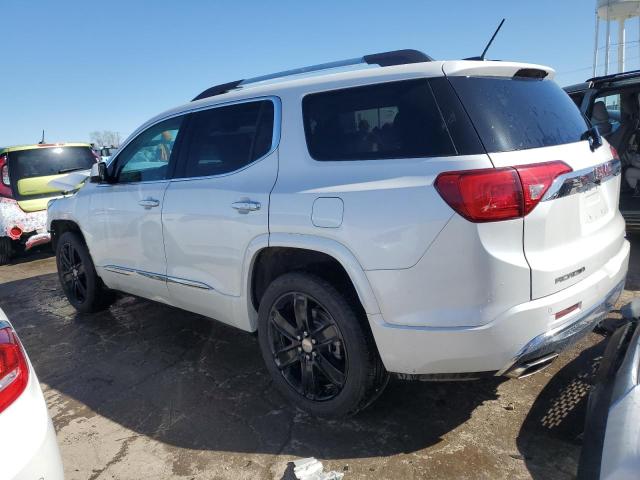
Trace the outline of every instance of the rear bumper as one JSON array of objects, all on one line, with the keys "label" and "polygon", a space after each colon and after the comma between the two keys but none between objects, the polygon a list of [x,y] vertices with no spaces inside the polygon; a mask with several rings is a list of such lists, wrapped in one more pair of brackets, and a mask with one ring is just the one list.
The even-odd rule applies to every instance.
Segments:
[{"label": "rear bumper", "polygon": [[614,307],[624,288],[624,279],[600,301],[579,316],[569,325],[552,329],[537,336],[524,346],[511,361],[496,374],[516,378],[536,372],[548,365],[562,351],[593,330],[607,315]]},{"label": "rear bumper", "polygon": [[25,249],[28,250],[36,246],[45,244],[51,242],[51,234],[47,232],[45,233],[37,233],[31,236],[26,240],[25,245]]},{"label": "rear bumper", "polygon": [[[523,372],[515,371],[525,363],[538,360],[546,355],[555,356],[558,352],[590,331],[596,323],[606,315],[614,298],[624,284],[628,268],[630,245],[625,240],[620,250],[600,269],[581,281],[557,293],[511,307],[486,324],[468,327],[436,327],[404,326],[386,323],[381,314],[369,315],[370,324],[383,362],[389,372],[417,375],[482,372],[497,372],[513,376]],[[555,320],[555,314],[580,302],[581,307],[559,320]]]},{"label": "rear bumper", "polygon": [[46,210],[31,212],[26,212],[21,209],[15,200],[3,198],[0,198],[0,236],[4,236],[16,239],[11,233],[12,228],[17,227],[21,230],[22,234],[28,234],[32,233],[43,234],[47,232],[46,226],[47,214]]}]

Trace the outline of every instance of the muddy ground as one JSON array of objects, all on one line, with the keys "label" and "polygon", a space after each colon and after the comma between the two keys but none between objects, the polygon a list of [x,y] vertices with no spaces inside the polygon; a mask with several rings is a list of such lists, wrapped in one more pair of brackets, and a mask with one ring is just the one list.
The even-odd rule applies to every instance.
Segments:
[{"label": "muddy ground", "polygon": [[[132,297],[122,297],[109,311],[93,315],[79,315],[69,306],[58,285],[54,259],[45,251],[18,258],[12,265],[0,267],[0,304],[16,327],[39,376],[57,432],[67,479],[292,479],[290,460],[315,455],[329,468],[345,472],[345,479],[492,478],[574,478],[577,467],[588,386],[607,339],[594,333],[566,352],[546,371],[522,380],[493,379],[473,382],[411,383],[393,380],[377,403],[355,418],[338,421],[317,420],[288,406],[273,388],[263,365],[255,337],[193,314]],[[640,296],[640,237],[633,240],[632,267],[622,301]]]}]

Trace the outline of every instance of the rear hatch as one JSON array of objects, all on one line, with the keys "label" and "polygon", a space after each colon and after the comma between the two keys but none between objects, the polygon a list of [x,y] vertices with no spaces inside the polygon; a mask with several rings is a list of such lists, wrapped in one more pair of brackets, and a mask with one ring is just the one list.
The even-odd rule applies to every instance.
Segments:
[{"label": "rear hatch", "polygon": [[[535,207],[524,218],[523,249],[531,270],[531,298],[535,299],[549,295],[573,285],[604,266],[621,248],[624,241],[624,222],[618,208],[620,185],[620,164],[607,143],[595,149],[584,135],[590,127],[572,100],[552,79],[553,71],[544,67],[492,62],[451,62],[442,67],[465,107],[495,167],[513,167],[550,162],[563,162],[568,167],[555,178],[536,179],[527,186],[524,195],[539,196]],[[520,167],[519,176],[527,169]]]},{"label": "rear hatch", "polygon": [[52,181],[74,171],[90,169],[97,159],[89,146],[75,145],[47,145],[45,146],[36,146],[9,151],[8,155],[9,175],[14,197],[23,211],[30,212],[46,209],[49,199],[58,196],[62,193],[58,188],[48,185]]}]

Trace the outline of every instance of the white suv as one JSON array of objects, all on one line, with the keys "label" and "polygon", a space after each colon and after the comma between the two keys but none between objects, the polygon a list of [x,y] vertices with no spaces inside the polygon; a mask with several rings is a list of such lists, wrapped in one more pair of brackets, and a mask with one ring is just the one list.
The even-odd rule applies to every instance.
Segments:
[{"label": "white suv", "polygon": [[[108,306],[112,291],[122,291],[201,314],[259,335],[261,351],[276,386],[297,405],[319,415],[352,414],[370,404],[385,387],[389,371],[406,378],[461,379],[492,375],[523,376],[545,367],[567,345],[591,329],[610,309],[624,285],[630,251],[618,207],[620,163],[613,149],[588,125],[570,98],[552,81],[553,70],[538,65],[485,61],[435,61],[420,52],[410,50],[384,53],[211,87],[191,102],[152,118],[132,135],[107,165],[98,163],[89,182],[74,194],[52,202],[48,212],[62,285],[71,303],[82,313]],[[329,69],[358,63],[379,66],[339,71]]]}]

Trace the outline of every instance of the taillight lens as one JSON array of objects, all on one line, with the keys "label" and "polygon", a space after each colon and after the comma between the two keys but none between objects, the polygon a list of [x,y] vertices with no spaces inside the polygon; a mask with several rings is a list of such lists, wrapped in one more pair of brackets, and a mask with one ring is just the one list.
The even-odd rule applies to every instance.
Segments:
[{"label": "taillight lens", "polygon": [[523,217],[532,211],[547,191],[556,177],[573,170],[563,162],[557,161],[512,167],[446,172],[439,175],[435,182],[435,187],[445,201],[459,214],[468,220],[476,223],[499,221]]},{"label": "taillight lens", "polygon": [[562,162],[550,162],[519,166],[515,167],[520,177],[522,183],[524,195],[524,214],[525,216],[531,212],[539,202],[557,177],[572,171],[571,167]]},{"label": "taillight lens", "polygon": [[10,179],[9,174],[8,165],[4,164],[2,167],[1,171],[1,175],[2,183],[7,186],[10,186]]},{"label": "taillight lens", "polygon": [[619,155],[617,150],[614,146],[610,144],[610,150],[612,155],[612,159],[617,160],[619,160]]},{"label": "taillight lens", "polygon": [[22,394],[26,387],[29,373],[26,358],[20,343],[15,333],[10,327],[0,329],[0,413],[10,405]]},{"label": "taillight lens", "polygon": [[10,185],[10,180],[8,162],[7,155],[0,155],[0,196],[12,198],[12,193]]}]

